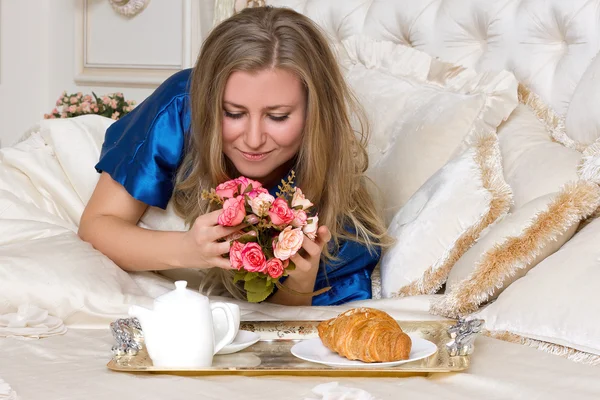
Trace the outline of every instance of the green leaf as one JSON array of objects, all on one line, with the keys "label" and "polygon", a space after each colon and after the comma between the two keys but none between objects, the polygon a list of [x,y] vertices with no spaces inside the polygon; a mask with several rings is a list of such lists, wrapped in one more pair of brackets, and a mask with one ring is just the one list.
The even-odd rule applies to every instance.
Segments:
[{"label": "green leaf", "polygon": [[265,290],[261,292],[247,292],[247,300],[250,302],[254,303],[258,303],[263,301],[272,293],[273,289],[271,286],[270,290],[269,290],[265,288]]},{"label": "green leaf", "polygon": [[259,277],[259,273],[257,272],[246,272],[246,274],[244,278],[245,281],[248,282],[254,280]]},{"label": "green leaf", "polygon": [[236,283],[240,281],[245,280],[246,275],[247,275],[246,271],[242,270],[238,271],[236,271],[234,277],[233,282]]},{"label": "green leaf", "polygon": [[296,267],[294,263],[290,260],[289,263],[288,267],[284,270],[288,271],[292,271],[296,269]]},{"label": "green leaf", "polygon": [[253,189],[252,184],[249,184],[244,191],[243,195],[244,194],[251,192]]},{"label": "green leaf", "polygon": [[[250,280],[246,280],[245,284],[244,285],[244,289],[248,292],[255,292],[255,293],[264,291],[267,286],[267,284],[266,277],[254,277],[254,278]],[[259,273],[255,273],[253,274],[257,274]]]},{"label": "green leaf", "polygon": [[[253,283],[249,285],[245,284],[245,288],[247,292],[247,298],[249,302],[260,302],[264,300],[273,292],[274,288],[274,282],[266,282],[266,278],[261,278],[262,284],[253,284],[258,280],[252,280]],[[257,290],[247,290],[249,289],[259,289]]]}]

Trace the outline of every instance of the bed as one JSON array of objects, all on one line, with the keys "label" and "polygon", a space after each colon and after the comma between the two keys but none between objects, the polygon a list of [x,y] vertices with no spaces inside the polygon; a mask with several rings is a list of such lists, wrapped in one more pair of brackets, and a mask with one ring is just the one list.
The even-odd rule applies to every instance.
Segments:
[{"label": "bed", "polygon": [[[418,2],[407,0],[303,0],[215,1],[215,23],[246,7],[265,4],[291,7],[313,19],[329,37],[350,85],[364,105],[372,124],[370,177],[384,188],[381,194],[391,232],[403,243],[383,258],[374,277],[373,299],[332,307],[289,307],[239,302],[243,321],[324,320],[356,306],[382,309],[400,321],[448,320],[460,317],[484,319],[485,331],[477,337],[469,370],[421,377],[388,378],[267,376],[263,377],[224,376],[204,377],[118,373],[106,368],[115,342],[108,324],[126,316],[131,303],[150,307],[154,298],[172,289],[173,278],[185,278],[192,288],[202,276],[192,273],[175,277],[148,273],[126,273],[76,235],[79,219],[98,177],[94,169],[106,129],[113,120],[93,115],[69,119],[39,121],[14,144],[0,150],[0,399],[101,399],[114,397],[153,398],[346,399],[444,398],[535,399],[600,399],[600,302],[597,294],[600,226],[597,211],[600,206],[600,122],[592,104],[597,104],[600,39],[600,1],[518,0],[441,0]],[[149,208],[139,225],[153,229],[185,230],[185,226],[170,206],[165,210]],[[424,229],[429,220],[437,229]],[[231,299],[213,295],[214,301]]]}]

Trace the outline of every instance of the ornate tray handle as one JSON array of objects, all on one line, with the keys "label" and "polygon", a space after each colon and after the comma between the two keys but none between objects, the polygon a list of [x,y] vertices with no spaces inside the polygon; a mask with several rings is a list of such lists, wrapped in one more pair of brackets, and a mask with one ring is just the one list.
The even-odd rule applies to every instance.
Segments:
[{"label": "ornate tray handle", "polygon": [[110,324],[110,328],[114,338],[116,340],[117,344],[112,347],[112,354],[115,356],[132,355],[137,355],[142,348],[143,344],[143,333],[141,327],[137,318],[124,318],[122,319],[118,319]]},{"label": "ornate tray handle", "polygon": [[466,319],[459,319],[456,325],[454,325],[448,328],[448,332],[452,340],[449,341],[446,345],[448,352],[451,357],[469,355],[473,353],[474,349],[474,342],[477,334],[481,331],[484,321],[480,319],[464,320]]}]

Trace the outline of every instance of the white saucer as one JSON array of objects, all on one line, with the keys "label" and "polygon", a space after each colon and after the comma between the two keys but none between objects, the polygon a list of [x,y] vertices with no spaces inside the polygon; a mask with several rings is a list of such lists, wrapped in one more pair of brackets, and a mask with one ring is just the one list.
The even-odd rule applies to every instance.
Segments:
[{"label": "white saucer", "polygon": [[234,353],[242,350],[254,344],[259,341],[260,337],[257,333],[244,330],[239,330],[233,342],[223,347],[220,351],[215,354],[222,355]]},{"label": "white saucer", "polygon": [[412,341],[412,348],[408,359],[390,362],[379,362],[369,363],[356,360],[350,360],[341,356],[325,347],[320,338],[315,338],[302,341],[290,348],[293,355],[303,360],[335,367],[371,367],[376,368],[396,366],[402,364],[426,358],[437,352],[437,346],[433,343],[427,340],[409,334]]}]

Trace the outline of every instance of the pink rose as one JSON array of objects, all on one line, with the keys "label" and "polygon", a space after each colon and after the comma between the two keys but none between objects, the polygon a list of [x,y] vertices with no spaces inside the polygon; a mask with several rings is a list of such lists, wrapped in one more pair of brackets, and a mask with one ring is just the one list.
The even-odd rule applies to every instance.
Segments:
[{"label": "pink rose", "polygon": [[228,199],[224,201],[223,207],[223,211],[218,217],[218,224],[224,226],[234,226],[238,225],[242,223],[246,214],[244,203],[244,200],[242,196],[237,196],[237,197]]},{"label": "pink rose", "polygon": [[245,194],[251,199],[252,199],[256,197],[261,194],[269,194],[268,190],[262,187],[258,187],[260,188],[253,189],[249,192]]},{"label": "pink rose", "polygon": [[292,203],[292,208],[297,208],[295,207],[301,206],[303,210],[305,210],[313,205],[313,203],[306,199],[304,195],[300,189],[296,187],[293,195],[291,205]]},{"label": "pink rose", "polygon": [[271,207],[268,212],[269,217],[274,225],[282,225],[289,224],[294,219],[294,215],[293,211],[289,207],[287,203],[284,199],[278,198],[273,203]]},{"label": "pink rose", "polygon": [[305,211],[301,210],[293,210],[294,214],[294,218],[291,223],[293,227],[300,227],[306,225],[307,217],[307,215]]},{"label": "pink rose", "polygon": [[255,242],[250,242],[245,244],[241,252],[241,257],[244,269],[250,272],[264,272],[267,264],[265,256],[259,244]]},{"label": "pink rose", "polygon": [[268,260],[266,264],[266,272],[273,278],[278,278],[282,275],[284,270],[287,266],[289,264],[289,260],[285,260],[283,263],[281,259],[275,258],[271,258],[273,259]]},{"label": "pink rose", "polygon": [[313,216],[315,217],[310,218],[310,222],[307,223],[302,229],[305,234],[312,240],[316,239],[316,235],[318,227],[318,216]]},{"label": "pink rose", "polygon": [[276,244],[275,243],[274,255],[281,260],[286,260],[296,254],[301,247],[304,239],[304,235],[300,228],[291,229],[293,228],[288,225],[279,235],[278,240]]},{"label": "pink rose", "polygon": [[234,180],[241,185],[240,189],[240,193],[244,193],[248,186],[251,185],[253,190],[262,187],[262,183],[247,178],[242,176]]},{"label": "pink rose", "polygon": [[231,265],[238,270],[241,270],[243,266],[242,258],[242,254],[241,253],[244,247],[244,245],[239,242],[235,241],[231,243],[231,245],[229,253],[229,257]]},{"label": "pink rose", "polygon": [[216,194],[222,198],[231,198],[235,197],[238,193],[238,187],[239,183],[234,180],[230,180],[220,184],[215,188]]},{"label": "pink rose", "polygon": [[250,197],[248,202],[253,211],[257,216],[262,217],[269,215],[269,211],[271,207],[275,200],[275,198],[268,193],[260,193],[254,197]]}]

